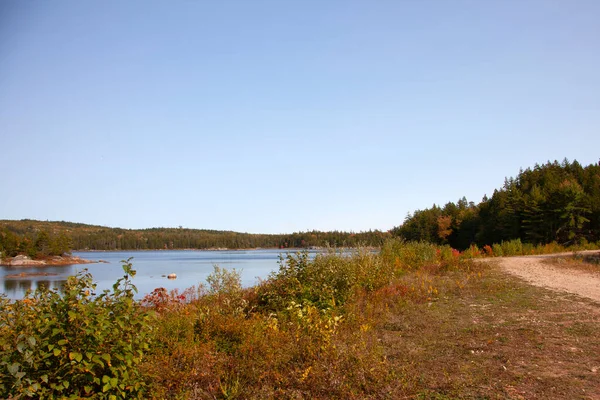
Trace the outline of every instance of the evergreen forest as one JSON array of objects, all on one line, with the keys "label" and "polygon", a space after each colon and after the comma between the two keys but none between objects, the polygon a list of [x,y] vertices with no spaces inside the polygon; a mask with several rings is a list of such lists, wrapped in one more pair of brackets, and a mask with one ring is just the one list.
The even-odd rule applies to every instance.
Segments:
[{"label": "evergreen forest", "polygon": [[489,199],[486,195],[479,204],[467,201],[464,197],[457,202],[450,202],[442,206],[434,205],[430,208],[415,211],[407,216],[403,224],[391,230],[393,236],[399,236],[409,241],[425,241],[437,244],[447,244],[456,249],[466,249],[472,244],[483,246],[517,239],[524,243],[530,243],[535,245],[555,242],[564,246],[576,245],[600,241],[600,164],[592,164],[584,167],[576,161],[570,162],[566,159],[561,162],[555,161],[521,170],[516,178],[507,178],[501,188],[496,190]]},{"label": "evergreen forest", "polygon": [[351,247],[364,246],[379,247],[390,236],[390,232],[370,231],[357,233],[336,231],[327,232],[313,231],[288,234],[255,234],[224,231],[177,228],[125,229],[82,224],[78,223],[28,220],[13,221],[9,220],[0,220],[0,250],[6,256],[14,256],[18,254],[26,254],[32,257],[59,255],[74,250],[142,250],[165,249],[240,249],[265,248]]}]

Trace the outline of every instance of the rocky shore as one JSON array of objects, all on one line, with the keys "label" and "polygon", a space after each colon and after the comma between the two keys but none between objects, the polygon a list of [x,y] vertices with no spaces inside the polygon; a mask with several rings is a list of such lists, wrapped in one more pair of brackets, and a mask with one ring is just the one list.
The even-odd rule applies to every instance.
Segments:
[{"label": "rocky shore", "polygon": [[14,257],[9,257],[1,260],[0,265],[7,266],[58,266],[62,265],[85,264],[96,263],[101,261],[94,261],[83,259],[77,256],[54,256],[41,259],[33,259],[25,255],[19,255]]}]

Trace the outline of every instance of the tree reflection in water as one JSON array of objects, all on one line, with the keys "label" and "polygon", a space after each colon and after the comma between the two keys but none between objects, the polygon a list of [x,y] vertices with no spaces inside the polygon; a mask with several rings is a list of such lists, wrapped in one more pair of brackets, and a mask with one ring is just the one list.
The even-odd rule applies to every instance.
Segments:
[{"label": "tree reflection in water", "polygon": [[66,279],[62,277],[54,280],[50,280],[45,277],[47,279],[33,279],[29,278],[23,279],[15,278],[3,279],[4,287],[4,293],[12,298],[20,298],[28,290],[35,290],[44,287],[50,289],[56,288],[62,291],[63,286],[66,282]]}]

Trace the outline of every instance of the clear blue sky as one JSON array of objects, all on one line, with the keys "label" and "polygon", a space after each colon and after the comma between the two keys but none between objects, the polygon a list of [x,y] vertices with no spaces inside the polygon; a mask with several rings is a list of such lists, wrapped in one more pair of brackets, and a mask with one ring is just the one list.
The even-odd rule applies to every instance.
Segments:
[{"label": "clear blue sky", "polygon": [[537,0],[249,1],[219,1],[1,0],[0,15],[0,219],[63,220],[129,228],[178,226],[269,233],[312,230],[386,230],[402,223],[406,213],[465,197],[476,202],[523,169],[548,160],[576,159],[584,165],[599,162],[600,150],[600,0]]}]

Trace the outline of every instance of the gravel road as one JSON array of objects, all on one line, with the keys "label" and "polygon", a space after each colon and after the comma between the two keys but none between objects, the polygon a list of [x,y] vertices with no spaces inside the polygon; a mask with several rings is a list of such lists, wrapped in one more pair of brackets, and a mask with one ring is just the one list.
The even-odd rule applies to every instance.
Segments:
[{"label": "gravel road", "polygon": [[[503,270],[519,277],[531,284],[548,288],[560,291],[564,291],[586,297],[595,301],[600,302],[600,273],[593,273],[571,269],[564,269],[558,268],[543,262],[545,258],[571,255],[574,253],[563,253],[559,254],[536,256],[507,257],[496,259]],[[598,251],[582,252],[583,253],[598,253]]]}]

